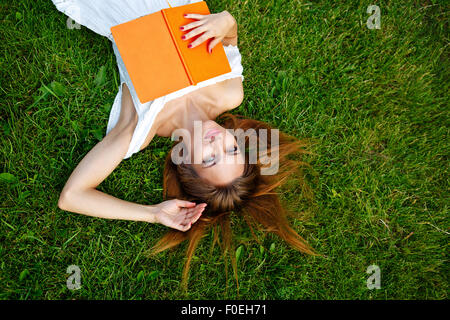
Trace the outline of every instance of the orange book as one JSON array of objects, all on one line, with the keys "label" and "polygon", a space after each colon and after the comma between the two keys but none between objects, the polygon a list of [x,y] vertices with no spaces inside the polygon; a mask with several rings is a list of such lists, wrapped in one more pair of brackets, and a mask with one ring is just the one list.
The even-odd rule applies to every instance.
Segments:
[{"label": "orange book", "polygon": [[194,48],[188,48],[188,44],[194,41],[201,34],[187,40],[181,40],[182,35],[193,30],[183,31],[179,27],[197,20],[184,18],[184,14],[193,13],[205,15],[211,14],[205,1],[201,1],[191,4],[163,9],[159,11],[116,26],[111,27],[111,32],[132,82],[140,102],[145,103],[181,89],[229,72],[231,69],[223,47],[221,43],[217,44],[209,54],[207,50],[211,38]]}]

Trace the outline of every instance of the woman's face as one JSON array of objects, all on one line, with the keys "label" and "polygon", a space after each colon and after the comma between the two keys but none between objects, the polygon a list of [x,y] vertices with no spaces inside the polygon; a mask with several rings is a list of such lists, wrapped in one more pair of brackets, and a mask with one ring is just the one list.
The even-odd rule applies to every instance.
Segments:
[{"label": "woman's face", "polygon": [[[191,161],[193,167],[199,176],[214,185],[224,185],[229,183],[236,178],[242,175],[244,171],[244,156],[239,148],[234,135],[218,124],[215,121],[209,120],[202,122],[202,135],[201,139],[195,139],[191,144],[191,153],[194,157]],[[200,159],[202,163],[195,163],[193,159]]]}]

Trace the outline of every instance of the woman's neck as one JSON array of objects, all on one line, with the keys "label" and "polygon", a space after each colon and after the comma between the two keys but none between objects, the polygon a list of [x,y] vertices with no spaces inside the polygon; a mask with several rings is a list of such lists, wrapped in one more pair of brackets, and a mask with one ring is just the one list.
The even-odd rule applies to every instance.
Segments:
[{"label": "woman's neck", "polygon": [[156,135],[169,137],[174,130],[182,128],[193,132],[194,125],[194,121],[201,121],[214,120],[220,113],[220,108],[205,97],[195,97],[190,95],[186,95],[180,99],[173,100],[168,103],[160,113],[158,121],[159,123]]},{"label": "woman's neck", "polygon": [[201,106],[192,99],[187,99],[186,104],[180,108],[180,112],[177,118],[178,122],[175,129],[182,128],[186,129],[193,132],[194,126],[194,121],[206,121],[211,119],[211,116],[207,107]]}]

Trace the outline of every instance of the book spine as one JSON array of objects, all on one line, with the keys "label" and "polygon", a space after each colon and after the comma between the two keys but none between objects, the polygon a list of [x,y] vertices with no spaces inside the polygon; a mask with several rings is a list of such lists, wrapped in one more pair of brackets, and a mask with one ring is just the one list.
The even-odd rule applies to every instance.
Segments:
[{"label": "book spine", "polygon": [[162,9],[161,11],[167,27],[169,31],[171,37],[173,41],[175,47],[188,77],[189,81],[191,85],[195,85],[188,67],[179,48],[175,39],[170,25],[167,17],[164,11],[168,9]]}]

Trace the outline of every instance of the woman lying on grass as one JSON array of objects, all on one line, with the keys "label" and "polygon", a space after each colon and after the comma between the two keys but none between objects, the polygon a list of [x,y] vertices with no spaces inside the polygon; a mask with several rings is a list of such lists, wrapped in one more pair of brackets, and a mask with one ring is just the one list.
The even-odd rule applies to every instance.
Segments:
[{"label": "woman lying on grass", "polygon": [[[237,47],[238,38],[236,20],[226,11],[209,15],[187,14],[184,27],[186,44],[194,48],[209,39],[208,50],[222,42],[232,69],[230,73],[208,80],[145,104],[139,102],[116,46],[113,42],[121,79],[121,86],[111,111],[106,135],[81,161],[70,176],[61,193],[58,205],[61,209],[101,218],[130,220],[161,224],[173,228],[153,247],[153,254],[173,247],[188,239],[187,260],[183,273],[183,279],[186,284],[189,266],[193,253],[201,237],[212,227],[221,229],[224,251],[230,248],[231,240],[230,215],[234,213],[242,216],[253,231],[254,226],[277,234],[299,251],[310,254],[316,254],[290,226],[275,189],[285,183],[288,176],[296,179],[304,186],[301,170],[303,164],[300,160],[305,143],[272,129],[265,123],[228,114],[219,116],[239,106],[243,99],[241,56]],[[95,189],[124,159],[148,146],[154,136],[170,137],[178,133],[182,140],[175,144],[167,156],[163,176],[163,191],[166,201],[155,205],[143,205],[122,200]],[[78,16],[70,16],[70,1],[60,2],[53,0],[59,10],[66,13],[79,23],[111,39],[109,32],[109,27],[138,17],[126,13],[135,12],[149,14],[167,7],[161,2],[130,1],[118,0],[105,2],[75,1],[82,14]],[[256,146],[252,136],[245,136],[245,143],[240,143],[230,129],[247,133],[252,132],[259,142],[267,142],[268,147],[265,156],[253,162],[251,153]],[[270,157],[277,169],[271,173],[264,173],[264,162]],[[184,5],[195,1],[171,1],[172,6]],[[104,16],[92,16],[100,12],[110,12]],[[231,255],[236,277],[236,267],[233,254]],[[223,122],[220,126],[215,119],[219,119]]]}]

